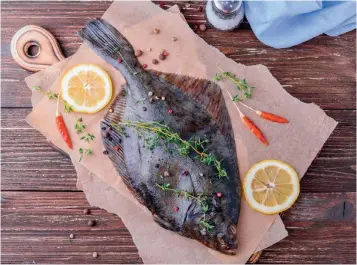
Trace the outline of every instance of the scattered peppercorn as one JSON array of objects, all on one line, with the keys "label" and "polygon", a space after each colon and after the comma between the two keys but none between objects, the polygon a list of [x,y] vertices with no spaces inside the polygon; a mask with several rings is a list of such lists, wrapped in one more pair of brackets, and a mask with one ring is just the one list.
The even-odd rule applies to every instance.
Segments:
[{"label": "scattered peppercorn", "polygon": [[114,150],[117,151],[119,151],[119,146],[114,146]]},{"label": "scattered peppercorn", "polygon": [[106,127],[101,127],[102,130],[106,130]]},{"label": "scattered peppercorn", "polygon": [[161,100],[165,101],[167,99],[164,97],[165,96],[161,97]]},{"label": "scattered peppercorn", "polygon": [[179,210],[180,209],[176,206],[174,206],[173,209],[174,212],[178,212]]},{"label": "scattered peppercorn", "polygon": [[122,139],[120,137],[117,141],[119,142],[117,143],[121,143],[122,141]]},{"label": "scattered peppercorn", "polygon": [[168,111],[168,114],[172,114],[173,112],[172,108],[171,110],[170,108]]},{"label": "scattered peppercorn", "polygon": [[183,174],[184,176],[188,176],[189,172],[188,171],[184,171]]},{"label": "scattered peppercorn", "polygon": [[107,137],[108,141],[112,141],[113,140],[111,136],[110,135]]},{"label": "scattered peppercorn", "polygon": [[158,60],[154,59],[152,61],[153,64],[157,65],[159,62]]},{"label": "scattered peppercorn", "polygon": [[148,66],[147,64],[143,64],[142,66],[145,70]]},{"label": "scattered peppercorn", "polygon": [[204,174],[202,173],[198,174],[202,177]]},{"label": "scattered peppercorn", "polygon": [[74,239],[75,235],[74,237],[74,234],[70,234],[69,238],[72,239]]},{"label": "scattered peppercorn", "polygon": [[169,172],[168,171],[164,171],[164,177],[169,177]]},{"label": "scattered peppercorn", "polygon": [[138,57],[142,55],[143,54],[142,50],[138,49],[134,51],[136,52],[134,53],[136,57]]},{"label": "scattered peppercorn", "polygon": [[118,58],[117,61],[118,63],[122,63],[123,59],[122,61],[122,58]]},{"label": "scattered peppercorn", "polygon": [[148,96],[152,96],[153,94],[153,92],[151,90],[149,93],[148,91]]},{"label": "scattered peppercorn", "polygon": [[161,165],[157,164],[155,166],[156,168],[160,168],[158,167]]},{"label": "scattered peppercorn", "polygon": [[164,54],[160,54],[159,57],[160,60],[165,60],[166,58]]},{"label": "scattered peppercorn", "polygon": [[90,210],[89,209],[85,209],[84,208],[83,213],[86,215],[90,214]]},{"label": "scattered peppercorn", "polygon": [[177,41],[177,37],[172,37],[172,39],[174,42]]},{"label": "scattered peppercorn", "polygon": [[87,225],[91,227],[95,226],[96,223],[95,220],[88,220]]},{"label": "scattered peppercorn", "polygon": [[156,27],[153,31],[154,34],[159,34],[160,32],[161,31],[157,28]]},{"label": "scattered peppercorn", "polygon": [[160,98],[157,96],[155,96],[154,99],[157,100]]},{"label": "scattered peppercorn", "polygon": [[148,48],[146,49],[148,52],[152,51],[152,48]]},{"label": "scattered peppercorn", "polygon": [[216,195],[218,198],[222,197],[222,193],[221,192],[217,192],[219,193],[216,193]]},{"label": "scattered peppercorn", "polygon": [[104,151],[103,152],[104,155],[108,155],[110,153],[106,150]]},{"label": "scattered peppercorn", "polygon": [[145,107],[142,108],[143,111],[147,111],[147,108]]},{"label": "scattered peppercorn", "polygon": [[111,107],[108,111],[111,113],[115,112],[114,111]]},{"label": "scattered peppercorn", "polygon": [[169,54],[166,50],[163,52],[163,54],[166,58]]},{"label": "scattered peppercorn", "polygon": [[203,11],[203,7],[201,6],[198,7],[198,12],[202,12]]},{"label": "scattered peppercorn", "polygon": [[198,29],[198,25],[195,24],[193,27],[195,31],[196,30]]},{"label": "scattered peppercorn", "polygon": [[98,253],[97,252],[93,252],[93,255],[92,253],[93,258],[97,258],[98,257]]},{"label": "scattered peppercorn", "polygon": [[205,24],[201,24],[199,27],[200,31],[202,31],[202,32],[206,30],[206,28],[207,28]]}]

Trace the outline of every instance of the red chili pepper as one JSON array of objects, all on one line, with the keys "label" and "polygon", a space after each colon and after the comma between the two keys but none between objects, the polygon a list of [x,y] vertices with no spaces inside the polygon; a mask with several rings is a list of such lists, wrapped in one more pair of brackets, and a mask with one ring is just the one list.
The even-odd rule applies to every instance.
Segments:
[{"label": "red chili pepper", "polygon": [[265,145],[268,146],[268,143],[264,136],[258,127],[246,116],[244,114],[240,113],[240,114],[242,121],[249,130]]},{"label": "red chili pepper", "polygon": [[63,116],[58,113],[57,113],[56,117],[56,121],[57,129],[60,133],[63,139],[67,145],[70,149],[73,149],[72,143],[66,126],[64,121]]},{"label": "red chili pepper", "polygon": [[272,122],[283,123],[288,123],[290,122],[286,119],[282,117],[271,113],[260,111],[256,111],[257,115],[259,115],[261,118],[272,121]]}]

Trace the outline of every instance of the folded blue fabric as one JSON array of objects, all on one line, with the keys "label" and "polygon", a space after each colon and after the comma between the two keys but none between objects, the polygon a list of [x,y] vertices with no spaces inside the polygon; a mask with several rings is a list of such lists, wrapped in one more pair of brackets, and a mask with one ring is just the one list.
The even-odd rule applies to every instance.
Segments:
[{"label": "folded blue fabric", "polygon": [[255,34],[260,41],[269,46],[276,48],[287,48],[299,44],[323,33],[333,36],[337,36],[344,33],[352,30],[356,28],[356,1],[312,1],[244,1],[245,14]]}]

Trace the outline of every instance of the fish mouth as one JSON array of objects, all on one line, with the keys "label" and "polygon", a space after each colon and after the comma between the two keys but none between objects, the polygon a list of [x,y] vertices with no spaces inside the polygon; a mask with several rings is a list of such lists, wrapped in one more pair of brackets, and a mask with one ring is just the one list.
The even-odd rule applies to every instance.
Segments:
[{"label": "fish mouth", "polygon": [[226,254],[231,255],[236,255],[237,253],[237,249],[223,249],[225,250],[221,249],[220,251]]}]

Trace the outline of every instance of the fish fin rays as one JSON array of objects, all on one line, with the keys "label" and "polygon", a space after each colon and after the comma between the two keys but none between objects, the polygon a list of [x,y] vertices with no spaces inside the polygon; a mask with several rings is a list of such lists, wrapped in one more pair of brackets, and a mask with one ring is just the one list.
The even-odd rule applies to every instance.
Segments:
[{"label": "fish fin rays", "polygon": [[172,73],[165,73],[153,70],[150,70],[151,73],[160,78],[164,79],[168,82],[174,85],[183,91],[187,95],[191,97],[203,107],[215,120],[221,131],[225,134],[228,132],[231,132],[231,127],[229,115],[225,103],[221,88],[216,83],[206,79],[197,78],[189,76]]}]

